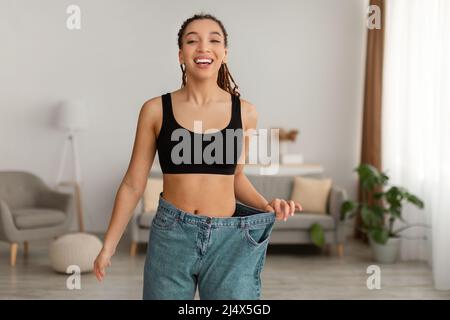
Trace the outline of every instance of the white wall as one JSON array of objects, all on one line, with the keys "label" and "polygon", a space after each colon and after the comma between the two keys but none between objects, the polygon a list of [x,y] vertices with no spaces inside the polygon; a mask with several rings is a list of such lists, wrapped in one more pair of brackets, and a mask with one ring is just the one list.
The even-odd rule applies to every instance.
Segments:
[{"label": "white wall", "polygon": [[[139,109],[145,100],[179,88],[181,79],[177,56],[177,32],[182,22],[191,15],[202,10],[213,14],[223,21],[230,37],[229,67],[240,88],[243,98],[255,104],[259,111],[259,128],[279,126],[300,129],[300,137],[293,150],[303,153],[306,162],[320,163],[337,184],[346,187],[351,196],[355,196],[356,176],[352,171],[359,161],[359,154],[365,42],[365,16],[366,1],[357,0],[227,1],[194,1],[44,0],[38,1],[0,0],[0,170],[27,170],[39,175],[52,187],[56,178],[64,134],[51,126],[52,114],[58,101],[67,98],[81,98],[89,105],[90,128],[79,136],[80,161],[84,179],[83,194],[86,226],[89,231],[103,231],[107,227],[116,191],[128,165],[132,148]],[[82,29],[70,32],[66,27],[66,7],[74,3],[81,7]]]}]

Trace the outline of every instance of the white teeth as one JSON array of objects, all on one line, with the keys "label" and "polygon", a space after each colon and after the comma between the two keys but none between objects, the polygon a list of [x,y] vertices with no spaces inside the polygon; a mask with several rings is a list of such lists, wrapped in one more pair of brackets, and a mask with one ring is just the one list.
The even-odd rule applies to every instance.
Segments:
[{"label": "white teeth", "polygon": [[212,62],[212,60],[210,59],[197,59],[193,60],[198,64],[199,63],[206,63],[211,64]]}]

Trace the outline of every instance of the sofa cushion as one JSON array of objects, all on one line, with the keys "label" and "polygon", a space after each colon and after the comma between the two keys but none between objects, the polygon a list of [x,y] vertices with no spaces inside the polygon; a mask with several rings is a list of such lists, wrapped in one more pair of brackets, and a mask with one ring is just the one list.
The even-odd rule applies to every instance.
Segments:
[{"label": "sofa cushion", "polygon": [[317,213],[326,214],[327,208],[327,203],[332,183],[332,179],[328,178],[323,179],[309,178],[298,176],[294,180],[294,184],[291,196],[292,200],[300,202],[302,206],[304,212],[313,213]]},{"label": "sofa cushion", "polygon": [[287,230],[292,229],[299,230],[308,230],[312,224],[317,223],[321,225],[324,230],[333,230],[335,227],[335,222],[332,216],[326,215],[321,215],[313,213],[302,213],[295,214],[288,218],[287,222],[280,220],[276,220],[274,227],[274,229],[282,229]]},{"label": "sofa cushion", "polygon": [[12,211],[13,218],[16,225],[18,229],[26,229],[47,227],[58,225],[65,222],[66,216],[63,212],[58,210],[39,208],[25,208],[23,209],[17,209]]},{"label": "sofa cushion", "polygon": [[144,209],[145,212],[156,211],[157,208],[159,203],[159,195],[163,190],[163,179],[161,178],[148,178],[147,180],[147,184],[143,195]]},{"label": "sofa cushion", "polygon": [[287,199],[290,195],[292,191],[293,181],[292,176],[260,175],[249,175],[248,178],[257,191],[265,198],[269,201],[275,198]]}]

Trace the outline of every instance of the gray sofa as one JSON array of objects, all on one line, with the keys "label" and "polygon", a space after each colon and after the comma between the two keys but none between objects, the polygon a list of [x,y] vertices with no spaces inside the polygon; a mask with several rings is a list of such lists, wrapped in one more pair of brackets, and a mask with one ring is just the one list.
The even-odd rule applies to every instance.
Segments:
[{"label": "gray sofa", "polygon": [[[347,194],[345,190],[337,186],[333,185],[329,194],[327,205],[327,215],[304,212],[299,214],[295,214],[286,221],[276,221],[272,233],[270,240],[270,244],[312,244],[309,231],[312,224],[318,223],[323,227],[325,234],[325,241],[329,249],[329,245],[335,245],[339,256],[343,256],[344,252],[345,228],[345,221],[340,221],[340,209],[341,205],[347,198]],[[294,176],[264,175],[266,176],[248,175],[248,178],[258,191],[268,200],[276,198],[290,199],[291,194],[294,182]],[[131,255],[135,255],[137,244],[147,242],[149,237],[149,231],[153,217],[156,212],[144,212],[142,198],[136,207],[134,217],[130,225],[132,242],[131,249]],[[320,175],[314,175],[310,177],[320,178]]]},{"label": "gray sofa", "polygon": [[69,229],[72,222],[74,213],[71,207],[73,200],[73,195],[59,192],[50,189],[38,176],[28,172],[16,171],[0,171],[0,241],[5,241],[10,243],[11,252],[10,257],[10,263],[13,267],[16,262],[17,249],[19,243],[24,243],[26,253],[28,249],[28,241],[40,239],[51,239],[64,233]]}]

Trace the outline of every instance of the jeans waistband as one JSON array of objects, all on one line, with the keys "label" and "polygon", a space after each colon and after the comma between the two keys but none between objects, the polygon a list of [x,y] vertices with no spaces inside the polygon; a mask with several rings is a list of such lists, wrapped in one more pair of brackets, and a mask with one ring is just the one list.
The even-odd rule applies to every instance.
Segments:
[{"label": "jeans waistband", "polygon": [[247,216],[217,217],[211,217],[200,215],[196,215],[182,210],[167,200],[163,198],[163,194],[161,191],[159,195],[158,211],[162,210],[165,214],[169,214],[184,222],[194,224],[206,224],[219,227],[241,227],[243,228],[247,225],[267,225],[275,222],[275,213],[262,210],[243,204],[236,202],[236,211],[252,214]]}]

